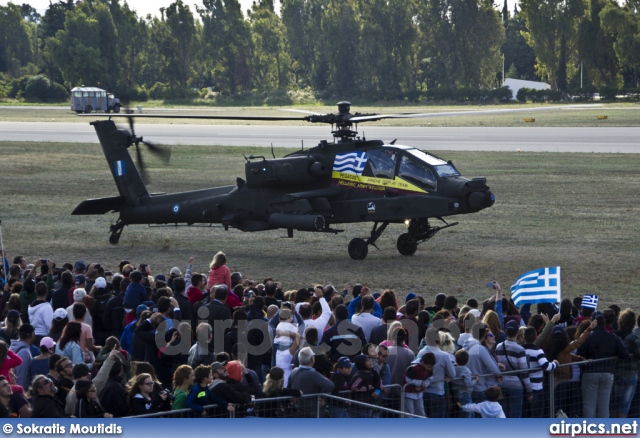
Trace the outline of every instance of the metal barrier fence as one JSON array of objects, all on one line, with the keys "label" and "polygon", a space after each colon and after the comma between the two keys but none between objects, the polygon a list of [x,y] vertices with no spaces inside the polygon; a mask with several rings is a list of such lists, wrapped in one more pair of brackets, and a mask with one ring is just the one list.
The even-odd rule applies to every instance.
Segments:
[{"label": "metal barrier fence", "polygon": [[[602,359],[559,365],[554,372],[544,374],[543,390],[531,402],[523,396],[523,417],[537,417],[554,418],[558,416],[581,417],[588,415],[609,416],[609,406],[613,410],[619,409],[621,403],[632,403],[622,397],[629,394],[625,387],[625,382],[613,377],[617,358]],[[342,397],[325,394],[304,395],[298,398],[286,397],[256,399],[254,403],[247,405],[236,405],[235,412],[222,411],[216,404],[205,407],[207,417],[228,418],[263,417],[290,418],[322,418],[334,415],[341,409],[352,418],[384,416],[396,418],[413,417],[422,417],[407,413],[405,407],[405,388],[399,384],[385,386],[389,393],[382,396],[379,404],[369,404],[349,398],[350,391],[341,391]],[[127,418],[180,417],[194,417],[199,415],[190,408],[132,417]],[[596,374],[612,374],[605,379],[611,384],[600,385],[593,394],[589,393],[586,397],[582,392],[583,386],[591,392],[591,385],[584,381],[585,374],[590,383]],[[447,416],[455,416],[456,408],[454,395],[449,389],[445,395],[444,401],[447,405]],[[523,374],[522,370],[501,372],[499,375],[487,374],[479,376],[486,378]],[[640,408],[640,385],[635,395],[632,413]],[[639,385],[637,377],[627,385]],[[538,371],[540,368],[530,368],[527,372]],[[391,394],[399,390],[399,396]]]},{"label": "metal barrier fence", "polygon": [[[204,406],[204,415],[189,408],[128,417],[125,418],[192,418],[196,417],[223,418],[242,418],[253,417],[276,418],[323,418],[328,417],[335,418],[338,413],[345,418],[356,418],[379,417],[385,415],[392,418],[408,417],[423,418],[404,412],[404,390],[401,385],[385,385],[383,389],[399,389],[401,393],[400,400],[391,400],[382,396],[379,404],[369,404],[349,398],[351,391],[340,391],[341,397],[328,394],[310,394],[295,398],[291,397],[282,397],[257,399],[251,404],[236,404],[234,412],[225,411],[217,405]],[[394,405],[393,401],[397,401],[400,406],[400,410],[389,407]]]}]

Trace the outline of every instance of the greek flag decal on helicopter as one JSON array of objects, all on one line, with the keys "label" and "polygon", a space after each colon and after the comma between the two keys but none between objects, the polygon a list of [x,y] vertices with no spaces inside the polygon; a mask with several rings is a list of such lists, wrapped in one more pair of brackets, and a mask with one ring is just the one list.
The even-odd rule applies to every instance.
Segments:
[{"label": "greek flag decal on helicopter", "polygon": [[337,154],[335,158],[333,170],[335,172],[340,172],[353,174],[361,176],[367,162],[367,153],[363,151],[364,152],[355,152],[343,154]]},{"label": "greek flag decal on helicopter", "polygon": [[115,175],[118,176],[124,176],[126,173],[125,168],[125,164],[124,160],[119,160],[121,161],[116,161],[114,164]]}]

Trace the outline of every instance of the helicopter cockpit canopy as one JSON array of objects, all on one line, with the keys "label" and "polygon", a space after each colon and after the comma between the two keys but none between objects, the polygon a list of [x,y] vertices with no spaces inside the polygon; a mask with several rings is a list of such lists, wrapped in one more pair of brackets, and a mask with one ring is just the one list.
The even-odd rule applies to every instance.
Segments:
[{"label": "helicopter cockpit canopy", "polygon": [[452,164],[414,148],[401,146],[384,146],[380,148],[367,151],[367,162],[363,171],[364,176],[389,179],[400,178],[426,190],[436,190],[439,178],[460,176],[460,174]]}]

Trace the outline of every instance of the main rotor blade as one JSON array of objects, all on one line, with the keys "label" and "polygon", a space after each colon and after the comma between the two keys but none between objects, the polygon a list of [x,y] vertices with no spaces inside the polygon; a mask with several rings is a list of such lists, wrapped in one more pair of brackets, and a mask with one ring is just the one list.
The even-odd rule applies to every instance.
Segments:
[{"label": "main rotor blade", "polygon": [[[182,119],[220,120],[235,120],[258,121],[306,121],[307,117],[288,117],[266,116],[225,116],[203,115],[166,114],[85,114],[85,116],[102,117],[123,117],[132,119],[133,118],[159,118]],[[78,116],[82,116],[80,113]]]},{"label": "main rotor blade", "polygon": [[322,116],[323,115],[327,115],[323,113],[319,113],[305,110],[297,109],[279,109],[279,111],[284,111],[301,113],[305,114],[316,115]]},{"label": "main rotor blade", "polygon": [[165,163],[163,164],[168,164],[170,160],[171,154],[171,148],[167,146],[155,144],[147,141],[142,141],[148,148],[150,153],[151,153],[160,159]]},{"label": "main rotor blade", "polygon": [[499,114],[537,112],[543,111],[560,110],[588,109],[601,106],[598,103],[594,105],[574,105],[527,108],[515,108],[484,110],[456,111],[431,113],[409,113],[361,116],[351,117],[350,122],[356,122],[375,121],[384,119],[411,118],[423,118],[474,115],[482,115]]}]

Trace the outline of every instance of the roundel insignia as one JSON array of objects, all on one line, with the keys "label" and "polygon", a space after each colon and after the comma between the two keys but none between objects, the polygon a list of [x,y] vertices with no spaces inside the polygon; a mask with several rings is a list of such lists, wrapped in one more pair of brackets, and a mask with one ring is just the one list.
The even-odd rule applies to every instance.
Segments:
[{"label": "roundel insignia", "polygon": [[172,208],[172,212],[177,215],[180,211],[180,207],[179,204],[174,204]]}]

